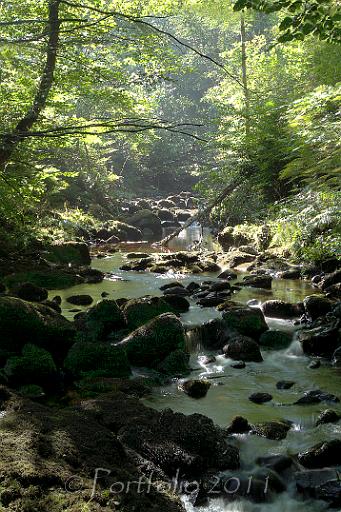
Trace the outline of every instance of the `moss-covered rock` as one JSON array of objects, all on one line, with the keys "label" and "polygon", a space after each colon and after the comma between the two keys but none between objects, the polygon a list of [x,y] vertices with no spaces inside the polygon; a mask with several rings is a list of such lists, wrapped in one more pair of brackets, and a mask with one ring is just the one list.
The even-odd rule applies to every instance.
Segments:
[{"label": "moss-covered rock", "polygon": [[25,283],[19,284],[12,290],[16,296],[22,299],[27,301],[40,302],[46,300],[48,297],[48,293],[46,289],[29,282]]},{"label": "moss-covered rock", "polygon": [[74,341],[75,331],[73,324],[49,307],[42,304],[32,304],[15,297],[0,297],[0,350],[16,353],[19,353],[24,345],[28,342],[33,343],[46,349],[53,354],[57,361],[61,361]]},{"label": "moss-covered rock", "polygon": [[65,265],[71,264],[77,266],[86,265],[90,265],[91,261],[90,255],[89,248],[87,244],[82,242],[57,242],[48,247],[46,257],[48,261]]},{"label": "moss-covered rock", "polygon": [[157,368],[160,363],[172,352],[179,350],[185,350],[185,333],[182,325],[179,319],[173,314],[164,314],[153,319],[149,322],[134,331],[119,344],[126,349],[128,358],[132,365],[146,367]]},{"label": "moss-covered rock", "polygon": [[177,350],[170,353],[160,364],[157,369],[161,373],[171,376],[180,376],[178,377],[189,375],[190,371],[189,362],[190,357],[188,353],[182,350]]},{"label": "moss-covered rock", "polygon": [[291,427],[290,423],[283,421],[277,420],[279,421],[273,421],[256,424],[253,429],[253,433],[271,440],[282,440],[286,438],[287,434]]},{"label": "moss-covered rock", "polygon": [[246,336],[239,335],[232,338],[228,343],[223,349],[226,358],[230,358],[234,360],[242,361],[247,362],[262,362],[263,358],[260,351],[259,346],[254,340]]},{"label": "moss-covered rock", "polygon": [[9,384],[14,387],[30,384],[36,384],[41,386],[45,389],[52,389],[56,387],[58,378],[57,368],[51,354],[45,350],[32,344],[28,344],[23,347],[22,356],[16,356],[9,358],[4,368],[4,374],[8,380]]},{"label": "moss-covered rock", "polygon": [[203,380],[191,380],[185,381],[182,385],[182,387],[185,393],[189,396],[193,398],[198,399],[202,398],[206,396],[210,387],[211,387],[211,383],[207,380],[201,379]]},{"label": "moss-covered rock", "polygon": [[129,328],[133,330],[145,324],[152,319],[164,313],[170,313],[175,312],[175,308],[170,305],[162,297],[150,297],[145,297],[129,300],[122,308],[125,317]]},{"label": "moss-covered rock", "polygon": [[142,241],[142,234],[140,230],[136,227],[127,223],[118,221],[113,221],[109,224],[108,228],[110,232],[110,236],[115,236],[121,241]]},{"label": "moss-covered rock", "polygon": [[44,288],[48,290],[57,289],[63,289],[83,283],[85,281],[83,277],[72,271],[57,269],[47,269],[43,270],[35,270],[24,272],[20,272],[8,275],[4,279],[4,281],[9,288],[12,289],[16,286],[23,283],[30,283],[36,286]]},{"label": "moss-covered rock", "polygon": [[96,372],[97,376],[108,377],[128,377],[131,373],[130,366],[124,349],[120,347],[107,344],[86,342],[77,342],[72,347],[67,355],[64,364],[65,369],[69,371],[73,378],[77,379],[91,372],[92,377]]},{"label": "moss-covered rock", "polygon": [[243,307],[239,308],[235,308],[224,312],[222,317],[227,328],[238,333],[258,340],[261,335],[268,330],[268,328],[262,311],[257,308],[252,308]]},{"label": "moss-covered rock", "polygon": [[130,224],[141,230],[142,234],[148,236],[150,231],[151,239],[160,239],[162,236],[162,228],[161,221],[155,213],[150,210],[146,209],[142,209],[127,219]]},{"label": "moss-covered rock", "polygon": [[292,340],[292,334],[284,331],[276,330],[269,330],[262,334],[259,340],[260,346],[271,349],[282,349],[287,348],[290,344]]},{"label": "moss-covered rock", "polygon": [[81,332],[81,338],[90,341],[104,340],[113,332],[124,328],[126,324],[123,313],[117,304],[115,300],[103,300],[90,309],[86,314],[82,315],[80,319],[76,321],[77,325]]},{"label": "moss-covered rock", "polygon": [[255,241],[251,234],[243,233],[239,231],[235,227],[227,226],[218,235],[218,242],[222,247],[224,251],[227,251],[233,247],[238,247],[243,245],[247,245]]}]

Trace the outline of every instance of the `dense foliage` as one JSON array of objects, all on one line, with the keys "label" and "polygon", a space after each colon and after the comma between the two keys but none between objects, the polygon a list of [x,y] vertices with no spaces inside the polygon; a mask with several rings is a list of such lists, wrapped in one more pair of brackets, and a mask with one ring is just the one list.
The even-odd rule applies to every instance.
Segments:
[{"label": "dense foliage", "polygon": [[[15,0],[1,4],[0,71],[0,213],[3,239],[11,249],[38,236],[62,236],[70,225],[92,225],[107,216],[116,217],[119,199],[142,195],[166,194],[195,186],[201,194],[212,200],[229,182],[240,185],[212,214],[212,220],[219,225],[263,222],[276,216],[288,223],[287,207],[293,217],[306,208],[307,197],[314,197],[320,213],[328,217],[331,201],[336,209],[340,203],[340,120],[341,88],[340,4],[337,0],[311,1],[197,0],[95,1],[83,3],[71,0]],[[333,225],[317,251],[336,254],[338,225]],[[308,238],[305,224],[314,225],[313,216],[303,216],[301,228],[295,224],[295,239]]]}]

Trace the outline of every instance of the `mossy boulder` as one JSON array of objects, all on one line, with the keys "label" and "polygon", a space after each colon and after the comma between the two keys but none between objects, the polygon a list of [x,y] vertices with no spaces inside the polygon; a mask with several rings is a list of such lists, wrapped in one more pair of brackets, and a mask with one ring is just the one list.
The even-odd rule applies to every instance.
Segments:
[{"label": "mossy boulder", "polygon": [[180,376],[178,377],[189,375],[190,371],[189,363],[190,355],[186,352],[182,350],[177,350],[170,353],[160,364],[157,369],[161,373],[171,376]]},{"label": "mossy boulder", "polygon": [[49,246],[47,249],[46,259],[51,262],[66,265],[71,264],[77,266],[86,265],[90,265],[91,259],[88,245],[83,242],[76,242],[72,241],[70,242],[57,242]]},{"label": "mossy boulder", "polygon": [[328,313],[331,312],[333,303],[327,298],[322,295],[311,295],[306,297],[303,302],[305,310],[308,315],[313,321],[320,317],[324,316]]},{"label": "mossy boulder", "polygon": [[48,297],[48,293],[46,289],[29,282],[25,283],[19,284],[12,290],[16,296],[22,299],[27,301],[40,302],[46,300]]},{"label": "mossy boulder", "polygon": [[103,300],[87,311],[76,323],[81,332],[80,337],[88,341],[97,341],[104,340],[114,331],[123,329],[126,325],[123,313],[117,304],[115,300]]},{"label": "mossy boulder", "polygon": [[97,376],[106,377],[128,377],[131,373],[130,366],[124,349],[120,347],[102,343],[80,342],[76,342],[72,347],[67,355],[64,364],[65,369],[69,371],[73,378],[77,379],[89,373],[93,376],[95,371]]},{"label": "mossy boulder", "polygon": [[123,242],[128,241],[142,241],[142,234],[140,230],[136,227],[127,223],[118,221],[113,221],[109,223],[108,229],[110,232],[110,236],[116,236],[119,240]]},{"label": "mossy boulder", "polygon": [[203,380],[191,380],[185,381],[182,385],[182,387],[185,393],[192,398],[198,399],[203,398],[206,396],[211,386],[211,383],[207,380],[201,379]]},{"label": "mossy boulder", "polygon": [[271,349],[284,349],[288,347],[291,343],[293,338],[292,334],[284,331],[278,330],[269,330],[262,334],[259,340],[260,346]]},{"label": "mossy boulder", "polygon": [[150,210],[146,209],[142,209],[127,219],[130,224],[141,230],[142,234],[148,238],[156,239],[160,239],[162,236],[162,228],[161,221],[155,213]]},{"label": "mossy boulder", "polygon": [[0,297],[0,351],[6,351],[18,354],[26,343],[30,342],[48,350],[59,360],[63,359],[68,350],[74,341],[75,331],[73,324],[49,307],[42,304],[32,304],[15,297]]},{"label": "mossy boulder", "polygon": [[253,433],[271,440],[282,440],[286,438],[287,434],[291,427],[290,422],[284,421],[276,420],[278,421],[273,421],[256,424],[253,429],[252,433]]},{"label": "mossy boulder", "polygon": [[243,307],[239,308],[236,308],[223,312],[223,320],[226,327],[230,330],[238,333],[258,340],[262,334],[268,330],[268,326],[265,320],[263,312],[257,308],[252,308]]},{"label": "mossy boulder", "polygon": [[9,358],[4,368],[4,374],[11,386],[16,387],[31,384],[35,384],[41,386],[45,389],[52,389],[56,387],[58,379],[58,373],[57,368],[51,354],[46,350],[32,344],[28,344],[23,347],[22,356],[16,356]]},{"label": "mossy boulder", "polygon": [[125,317],[129,328],[133,330],[145,324],[152,319],[164,313],[170,313],[175,312],[175,308],[170,305],[163,298],[157,297],[146,297],[129,300],[122,308]]},{"label": "mossy boulder", "polygon": [[238,247],[243,245],[247,245],[254,241],[253,237],[248,235],[245,233],[238,232],[235,227],[230,226],[226,226],[218,235],[218,242],[222,247],[224,251],[227,251],[233,247]]},{"label": "mossy boulder", "polygon": [[30,283],[36,286],[44,288],[48,290],[57,289],[64,289],[84,282],[84,278],[78,274],[71,271],[59,269],[46,269],[42,270],[34,270],[26,272],[20,272],[8,275],[3,280],[10,289],[15,289],[15,287],[23,283]]},{"label": "mossy boulder", "polygon": [[184,329],[179,319],[173,314],[163,314],[151,320],[151,321],[135,330],[118,345],[124,347],[127,352],[128,358],[132,365],[146,367],[155,368],[172,352],[179,350],[185,350],[185,334]]},{"label": "mossy boulder", "polygon": [[246,336],[238,335],[240,336],[233,337],[223,349],[226,358],[230,358],[234,360],[248,362],[262,362],[263,358],[260,351],[259,346],[254,340]]}]

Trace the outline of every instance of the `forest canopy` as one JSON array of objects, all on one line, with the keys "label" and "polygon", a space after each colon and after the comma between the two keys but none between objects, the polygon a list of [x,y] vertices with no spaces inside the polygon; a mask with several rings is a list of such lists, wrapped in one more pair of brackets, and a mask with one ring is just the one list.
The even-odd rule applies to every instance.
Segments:
[{"label": "forest canopy", "polygon": [[[55,218],[73,220],[82,216],[99,217],[106,212],[116,213],[120,199],[195,188],[202,196],[212,200],[228,183],[239,183],[238,190],[214,209],[210,220],[220,226],[274,219],[279,236],[286,238],[282,231],[289,216],[305,210],[307,218],[294,230],[299,239],[312,236],[308,228],[322,211],[334,218],[340,206],[340,111],[341,89],[340,2],[336,0],[312,1],[197,0],[131,1],[15,0],[1,3],[0,72],[0,191],[2,199],[0,209],[6,237],[10,227],[24,245],[35,236],[46,236],[55,224]],[[334,230],[316,251],[336,251]]]}]

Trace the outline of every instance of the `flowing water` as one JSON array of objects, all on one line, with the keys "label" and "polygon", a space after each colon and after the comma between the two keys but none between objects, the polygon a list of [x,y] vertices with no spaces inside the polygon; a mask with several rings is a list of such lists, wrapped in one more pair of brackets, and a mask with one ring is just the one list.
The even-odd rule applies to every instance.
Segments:
[{"label": "flowing water", "polygon": [[[177,380],[166,386],[154,390],[153,394],[144,400],[146,405],[160,410],[169,407],[184,414],[201,413],[213,419],[216,424],[226,427],[235,415],[245,416],[251,424],[278,419],[290,420],[293,425],[284,441],[273,441],[257,436],[236,435],[234,441],[240,447],[242,469],[252,472],[257,457],[274,454],[295,454],[321,441],[341,437],[341,422],[314,427],[318,414],[329,406],[325,404],[302,406],[292,404],[308,390],[319,389],[338,395],[341,388],[341,372],[324,362],[319,369],[308,368],[309,358],[303,355],[296,340],[287,350],[263,351],[264,363],[248,363],[245,369],[235,369],[231,367],[231,361],[218,355],[215,363],[205,366],[201,361],[205,353],[197,339],[192,339],[191,366],[193,370],[191,378],[210,378],[212,385],[206,397],[199,400],[191,399],[181,391]],[[74,314],[65,300],[67,296],[86,292],[96,300],[100,300],[102,291],[109,293],[111,298],[134,298],[149,294],[162,295],[159,288],[162,284],[180,279],[185,283],[215,278],[217,274],[183,275],[171,273],[160,275],[144,272],[126,272],[118,270],[125,258],[125,252],[161,250],[135,244],[127,246],[109,258],[94,260],[93,267],[109,273],[110,277],[99,285],[80,285],[64,291],[52,291],[50,296],[58,294],[62,296],[64,314],[71,319]],[[327,509],[326,504],[319,502],[298,501],[290,491],[279,496],[274,503],[258,505],[245,501],[229,503],[221,499],[212,499],[208,506],[195,508],[184,498],[188,512],[284,512],[311,510],[315,512]],[[274,280],[272,291],[244,288],[235,296],[235,300],[245,303],[251,299],[261,301],[276,298],[291,302],[298,302],[313,291],[308,282],[295,280]],[[214,308],[201,308],[192,302],[190,311],[182,316],[182,321],[190,328],[220,315]],[[182,233],[182,237],[173,241],[170,250],[187,250],[201,235],[201,227],[195,226]],[[267,392],[274,396],[272,401],[262,405],[257,405],[248,400],[250,394],[258,391]],[[267,319],[269,326],[294,332],[296,328],[292,322],[276,319]],[[291,390],[277,391],[276,383],[282,379],[296,382]],[[213,249],[213,240],[206,233],[205,240],[206,248]],[[337,404],[332,408],[341,413],[341,406]]]}]

